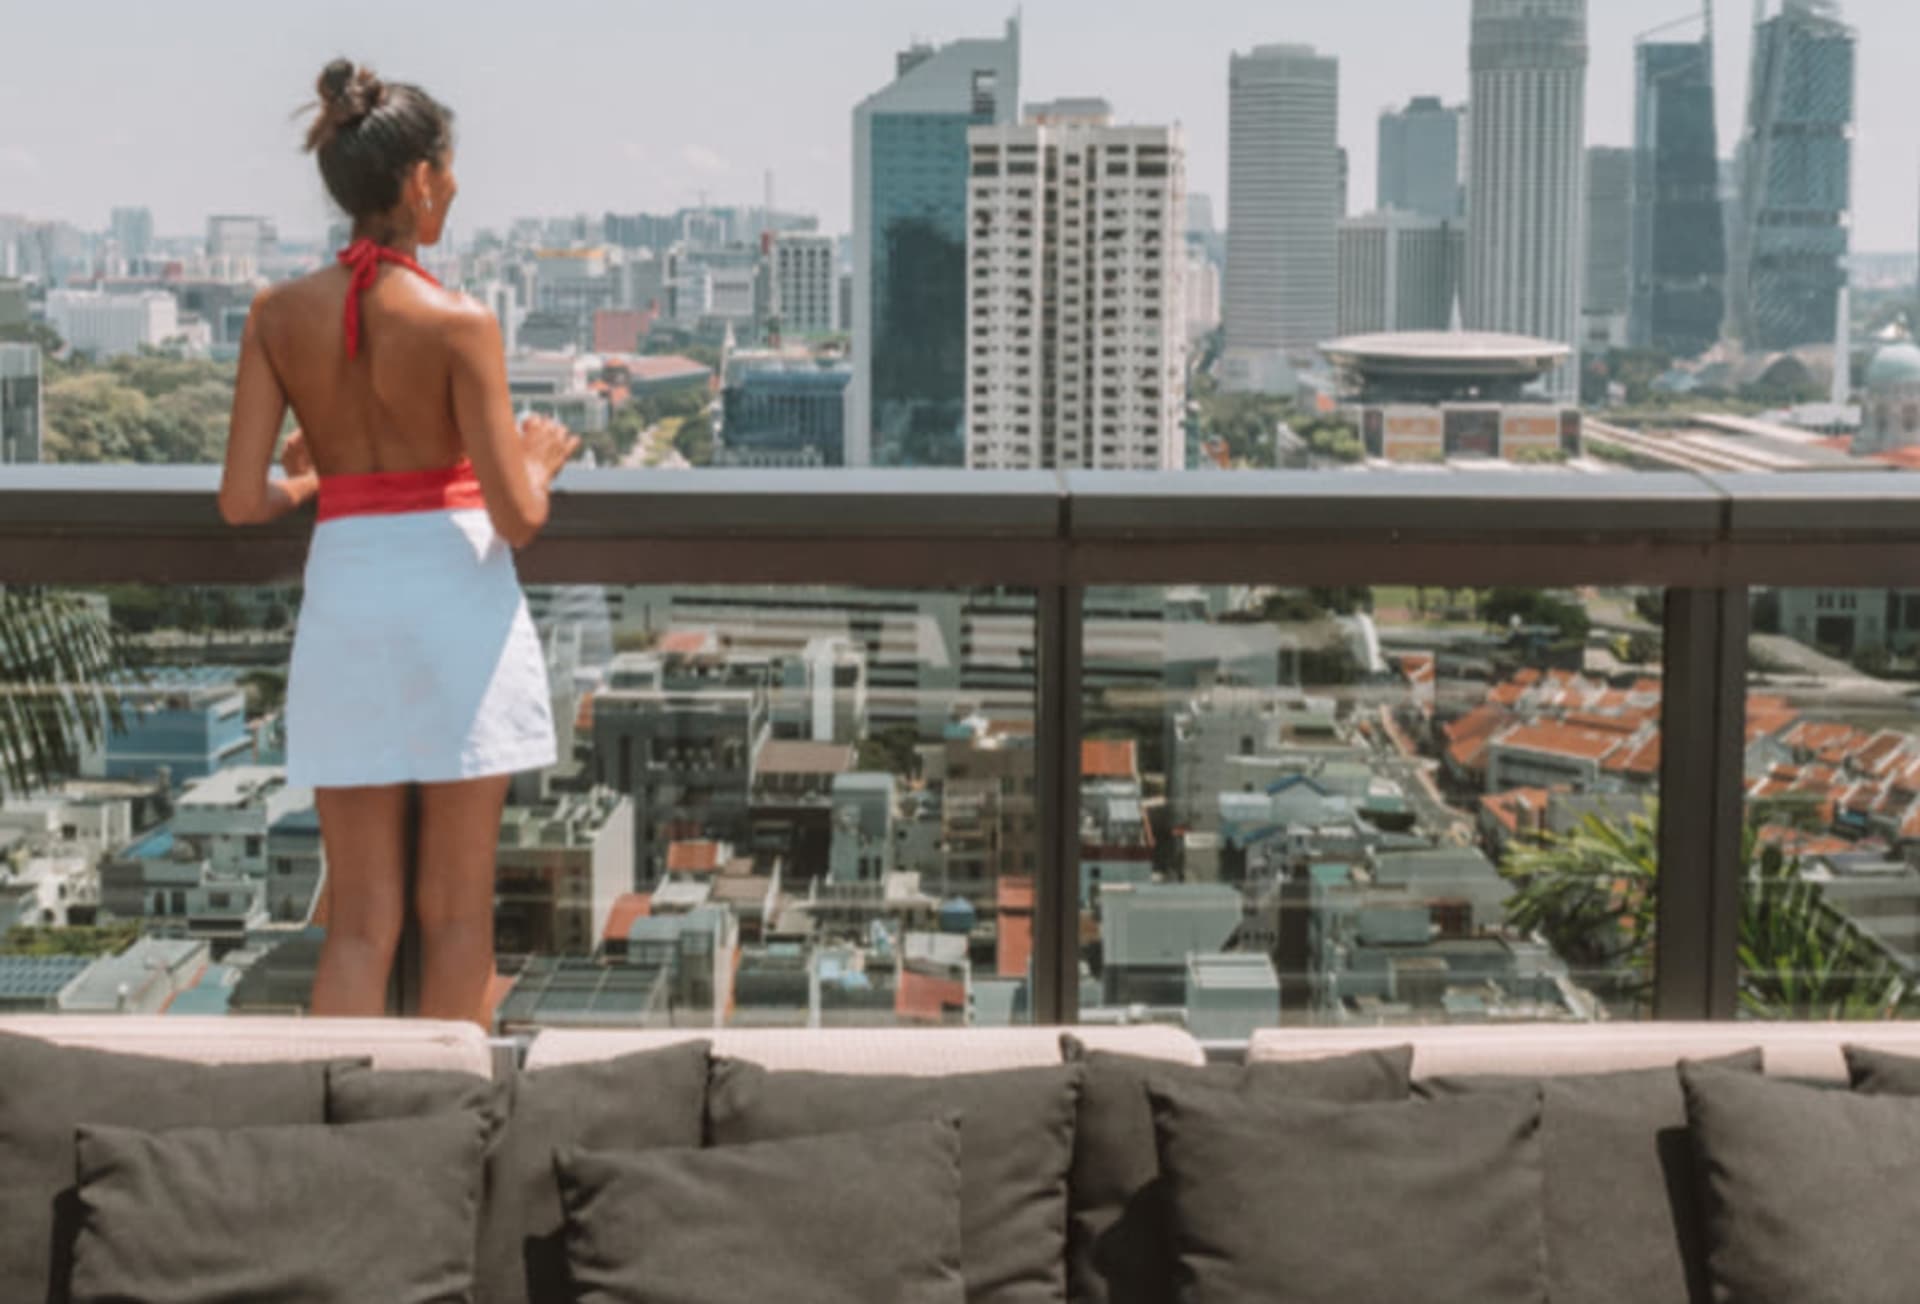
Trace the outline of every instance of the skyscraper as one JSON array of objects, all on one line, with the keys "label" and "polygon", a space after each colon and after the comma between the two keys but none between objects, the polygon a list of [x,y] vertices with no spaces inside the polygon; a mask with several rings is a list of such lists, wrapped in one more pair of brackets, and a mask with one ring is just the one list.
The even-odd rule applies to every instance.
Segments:
[{"label": "skyscraper", "polygon": [[1228,381],[1238,388],[1269,388],[1283,381],[1288,359],[1310,359],[1317,345],[1331,337],[1337,321],[1338,61],[1300,45],[1268,45],[1231,59],[1227,268],[1223,286]]},{"label": "skyscraper", "polygon": [[1464,233],[1461,223],[1394,209],[1344,220],[1339,227],[1340,290],[1338,332],[1342,336],[1380,332],[1445,331],[1450,325],[1457,300],[1459,273],[1464,251]]},{"label": "skyscraper", "polygon": [[144,207],[117,207],[112,210],[110,218],[111,233],[121,257],[131,262],[146,258],[151,251],[154,237],[152,212]]},{"label": "skyscraper", "polygon": [[1745,137],[1741,147],[1741,210],[1730,289],[1730,319],[1734,333],[1752,350],[1774,350],[1831,342],[1835,334],[1837,297],[1846,280],[1851,194],[1851,140],[1855,78],[1855,33],[1839,19],[1836,0],[1784,0],[1779,12],[1756,26]]},{"label": "skyscraper", "polygon": [[1384,111],[1379,118],[1377,209],[1396,209],[1446,221],[1459,217],[1462,205],[1461,182],[1461,108],[1444,106],[1438,97],[1415,97],[1403,111]]},{"label": "skyscraper", "polygon": [[1628,342],[1632,282],[1631,263],[1635,151],[1617,147],[1593,147],[1587,151],[1587,207],[1582,306],[1583,345],[1589,352],[1624,347]]},{"label": "skyscraper", "polygon": [[1725,317],[1726,248],[1719,190],[1719,161],[1714,86],[1711,5],[1705,9],[1707,28],[1700,42],[1639,44],[1636,61],[1636,115],[1632,199],[1630,344],[1685,356],[1694,356],[1717,343]]},{"label": "skyscraper", "polygon": [[846,455],[850,466],[960,466],[965,464],[966,250],[969,127],[1015,122],[1019,101],[1019,27],[1016,19],[1001,39],[965,40],[942,47],[916,46],[898,55],[895,80],[854,109],[854,269],[853,318],[854,379],[850,395]]},{"label": "skyscraper", "polygon": [[[1464,308],[1469,327],[1567,342],[1578,353],[1585,214],[1585,88],[1588,57],[1586,0],[1472,0],[1468,269]],[[1572,395],[1576,382],[1575,363],[1550,374],[1546,383],[1553,394]]]},{"label": "skyscraper", "polygon": [[40,351],[37,345],[0,343],[0,463],[34,463],[41,460],[43,410]]},{"label": "skyscraper", "polygon": [[967,466],[978,469],[1182,469],[1185,455],[1186,225],[1184,140],[1178,128],[1113,125],[1110,108],[1097,99],[1033,106],[1023,125],[973,128],[968,253]]}]

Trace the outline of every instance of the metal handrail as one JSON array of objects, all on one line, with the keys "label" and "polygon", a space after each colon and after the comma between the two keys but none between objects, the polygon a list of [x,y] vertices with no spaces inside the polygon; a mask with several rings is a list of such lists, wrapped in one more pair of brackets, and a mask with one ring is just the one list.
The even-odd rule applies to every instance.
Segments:
[{"label": "metal handrail", "polygon": [[[1038,661],[1035,707],[1042,860],[1035,932],[1033,1015],[1038,1022],[1070,1022],[1075,1015],[1083,614],[1088,588],[1108,584],[1262,583],[1266,584],[1629,585],[1665,589],[1660,936],[1654,1012],[1664,1018],[1732,1017],[1738,976],[1733,929],[1739,899],[1747,592],[1754,585],[1920,587],[1920,477],[1906,475],[1626,473],[1421,468],[1400,471],[1188,473],[889,471],[870,470],[568,471],[556,488],[550,526],[518,560],[527,582],[710,585],[819,584],[901,589],[1000,587],[1033,590]],[[312,524],[308,514],[244,532],[226,527],[215,510],[216,467],[0,466],[0,583],[281,583],[298,579]]]}]

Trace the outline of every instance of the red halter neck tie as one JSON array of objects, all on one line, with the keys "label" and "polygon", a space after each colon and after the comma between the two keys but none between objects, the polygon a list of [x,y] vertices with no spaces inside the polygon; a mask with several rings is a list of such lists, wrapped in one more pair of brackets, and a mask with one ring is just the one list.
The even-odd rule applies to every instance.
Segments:
[{"label": "red halter neck tie", "polygon": [[389,263],[409,270],[436,286],[440,283],[411,257],[366,238],[355,241],[338,254],[338,261],[350,269],[352,274],[345,304],[345,335],[349,360],[359,357],[362,339],[361,314],[361,297],[377,278],[380,264]]}]

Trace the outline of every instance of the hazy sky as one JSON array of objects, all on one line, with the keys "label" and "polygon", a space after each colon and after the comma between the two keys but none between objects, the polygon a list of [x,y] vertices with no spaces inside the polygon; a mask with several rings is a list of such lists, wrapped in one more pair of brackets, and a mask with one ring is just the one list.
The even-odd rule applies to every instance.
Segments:
[{"label": "hazy sky", "polygon": [[[461,227],[501,223],[513,215],[667,209],[698,201],[753,202],[772,167],[780,205],[816,211],[834,231],[849,224],[851,107],[890,78],[894,51],[915,36],[938,40],[997,33],[1012,6],[973,0],[522,0],[318,0],[0,0],[0,209],[103,227],[113,204],[149,204],[162,234],[199,233],[208,212],[268,212],[292,233],[319,233],[326,219],[325,199],[292,117],[327,57],[344,52],[397,79],[420,81],[460,112]],[[1225,210],[1227,56],[1261,42],[1308,42],[1341,58],[1341,139],[1352,155],[1354,210],[1372,206],[1377,113],[1419,92],[1466,97],[1469,0],[1029,0],[1024,9],[1023,99],[1094,93],[1111,99],[1123,120],[1186,125],[1192,186]],[[1846,16],[1862,31],[1855,180],[1856,250],[1909,251],[1920,238],[1920,4],[1913,0],[1844,0]],[[1634,35],[1688,10],[1687,0],[1591,0],[1590,143],[1630,143]],[[1749,0],[1718,0],[1722,153],[1730,153],[1741,120],[1752,9]]]}]

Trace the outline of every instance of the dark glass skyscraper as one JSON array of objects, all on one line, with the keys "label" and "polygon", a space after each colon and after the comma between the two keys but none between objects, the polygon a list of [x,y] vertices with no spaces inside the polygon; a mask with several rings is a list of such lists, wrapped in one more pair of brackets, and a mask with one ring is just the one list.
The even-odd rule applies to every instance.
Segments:
[{"label": "dark glass skyscraper", "polygon": [[848,465],[961,467],[965,465],[966,266],[969,127],[1018,120],[1019,25],[1010,22],[1004,39],[960,41],[938,49],[918,46],[899,55],[896,80],[855,109],[854,295],[852,328],[855,366],[847,434]]},{"label": "dark glass skyscraper", "polygon": [[1851,127],[1854,113],[1855,33],[1839,19],[1835,0],[1785,0],[1781,11],[1756,27],[1746,132],[1741,151],[1741,213],[1731,286],[1731,319],[1736,333],[1750,349],[1775,350],[1831,342],[1835,335],[1838,292],[1846,283],[1851,191]]},{"label": "dark glass skyscraper", "polygon": [[1692,43],[1641,43],[1637,50],[1629,336],[1631,344],[1691,358],[1718,341],[1725,319],[1726,252],[1724,222],[1719,193],[1719,162],[1711,35]]},{"label": "dark glass skyscraper", "polygon": [[37,345],[0,343],[0,463],[35,463],[41,460],[43,406],[40,351]]}]

